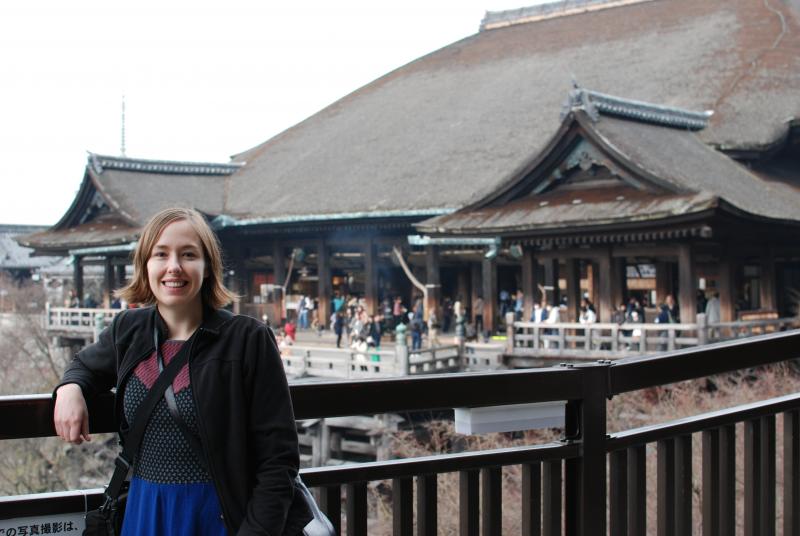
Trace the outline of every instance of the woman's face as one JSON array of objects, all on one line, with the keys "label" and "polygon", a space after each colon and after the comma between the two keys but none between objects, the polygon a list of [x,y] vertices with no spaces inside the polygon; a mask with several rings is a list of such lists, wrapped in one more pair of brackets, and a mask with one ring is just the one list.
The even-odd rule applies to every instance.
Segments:
[{"label": "woman's face", "polygon": [[178,220],[166,225],[153,248],[147,263],[147,269],[149,286],[159,306],[169,308],[202,307],[202,300],[200,292],[207,273],[206,263],[200,238],[187,220]]}]

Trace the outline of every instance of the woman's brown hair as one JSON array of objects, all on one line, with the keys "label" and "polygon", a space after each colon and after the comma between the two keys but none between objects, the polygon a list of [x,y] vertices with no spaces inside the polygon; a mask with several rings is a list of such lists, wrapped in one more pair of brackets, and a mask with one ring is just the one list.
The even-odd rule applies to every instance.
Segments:
[{"label": "woman's brown hair", "polygon": [[154,215],[144,227],[134,252],[133,261],[134,272],[131,281],[125,286],[115,291],[114,295],[131,303],[150,305],[155,304],[155,298],[148,283],[147,263],[153,248],[164,229],[174,221],[187,221],[196,232],[202,245],[204,257],[207,264],[208,276],[204,279],[201,289],[202,304],[216,309],[223,307],[235,299],[236,295],[226,288],[223,283],[223,267],[221,249],[217,238],[202,215],[194,209],[174,207],[165,209]]}]

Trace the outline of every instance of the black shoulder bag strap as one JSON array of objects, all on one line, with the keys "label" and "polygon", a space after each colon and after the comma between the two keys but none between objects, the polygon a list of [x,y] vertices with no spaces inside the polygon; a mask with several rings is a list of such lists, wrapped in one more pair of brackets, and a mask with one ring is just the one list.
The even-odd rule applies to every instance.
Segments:
[{"label": "black shoulder bag strap", "polygon": [[115,469],[110,482],[105,491],[106,499],[106,504],[110,504],[119,498],[131,466],[138,451],[150,416],[166,389],[171,386],[172,382],[184,364],[188,362],[188,349],[185,345],[162,372],[137,409],[133,424],[124,442],[124,446],[122,451],[115,460]]},{"label": "black shoulder bag strap", "polygon": [[[202,445],[199,439],[189,428],[179,411],[176,401],[174,391],[170,382],[163,394],[168,410],[181,432],[188,442],[198,461],[205,471],[208,472],[208,468],[206,463]],[[161,348],[158,331],[154,329],[154,340],[156,348],[157,361],[159,370],[163,375],[164,365],[164,361]],[[183,352],[192,342],[193,336],[189,340],[185,342],[180,352]]]}]

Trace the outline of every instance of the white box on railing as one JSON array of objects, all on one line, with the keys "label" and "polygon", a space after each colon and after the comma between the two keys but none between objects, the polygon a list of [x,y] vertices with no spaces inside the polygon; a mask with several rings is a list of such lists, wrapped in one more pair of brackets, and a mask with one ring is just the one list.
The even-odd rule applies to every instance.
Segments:
[{"label": "white box on railing", "polygon": [[455,418],[455,429],[457,433],[466,434],[480,434],[498,432],[505,432],[544,428],[564,427],[566,401],[546,402],[470,408],[454,408]]}]

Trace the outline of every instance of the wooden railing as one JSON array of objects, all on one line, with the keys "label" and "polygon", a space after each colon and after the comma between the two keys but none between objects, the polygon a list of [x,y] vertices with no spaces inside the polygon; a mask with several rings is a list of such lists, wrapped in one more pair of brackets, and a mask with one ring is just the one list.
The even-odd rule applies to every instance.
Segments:
[{"label": "wooden railing", "polygon": [[787,318],[730,322],[709,325],[705,321],[705,315],[698,315],[698,323],[593,323],[589,324],[573,323],[555,323],[509,322],[513,328],[508,329],[506,353],[515,355],[548,358],[599,359],[658,353],[703,345],[713,342],[787,330],[800,325],[798,318]]},{"label": "wooden railing", "polygon": [[110,324],[115,315],[119,313],[121,309],[52,307],[47,303],[45,313],[45,329],[50,331],[68,334],[81,334],[94,339],[102,329]]},{"label": "wooden railing", "polygon": [[363,352],[350,349],[333,348],[321,346],[311,346],[293,345],[282,348],[281,355],[287,374],[294,377],[311,376],[325,378],[345,379],[391,377],[424,374],[439,372],[455,372],[461,369],[460,357],[461,353],[457,345],[440,346],[411,351],[406,346],[399,344],[392,350],[369,349]]},{"label": "wooden railing", "polygon": [[[369,414],[440,411],[447,408],[491,406],[567,400],[564,439],[555,443],[306,469],[301,472],[308,485],[317,488],[321,505],[339,530],[344,524],[348,535],[367,535],[367,484],[372,481],[391,480],[394,534],[409,534],[432,535],[437,533],[437,476],[444,473],[458,473],[460,534],[500,536],[502,511],[507,508],[521,517],[522,535],[644,536],[650,524],[659,536],[696,534],[733,536],[737,523],[743,523],[745,536],[768,536],[776,534],[777,494],[782,494],[783,535],[800,534],[800,395],[794,394],[642,428],[608,434],[606,426],[607,400],[617,394],[800,358],[800,331],[764,335],[662,354],[542,369],[364,380],[356,382],[315,382],[290,386],[296,417],[303,419]],[[49,394],[0,398],[0,440],[53,435],[52,404]],[[0,498],[0,520],[85,510],[99,504],[100,490]],[[90,404],[92,433],[113,431],[112,397],[106,394]],[[521,496],[503,498],[502,467],[521,465]],[[743,423],[743,509],[736,509],[737,423]],[[782,478],[776,478],[776,417],[783,418]],[[655,479],[648,479],[644,463],[648,446],[654,444],[658,455]],[[699,475],[693,469],[693,434],[701,434],[702,452]],[[696,488],[702,496],[701,519],[692,516],[692,497]],[[658,506],[655,518],[648,519],[645,497],[655,493]]]}]

